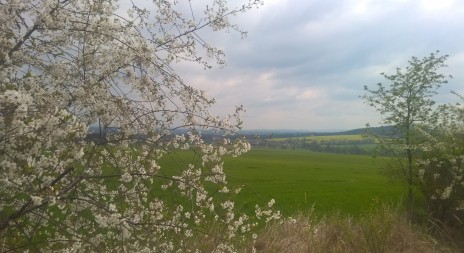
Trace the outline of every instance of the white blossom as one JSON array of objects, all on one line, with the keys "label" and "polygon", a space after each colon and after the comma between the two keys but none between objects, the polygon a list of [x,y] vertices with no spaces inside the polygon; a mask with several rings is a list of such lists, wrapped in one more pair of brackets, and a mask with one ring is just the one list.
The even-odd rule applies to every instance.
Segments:
[{"label": "white blossom", "polygon": [[31,196],[31,199],[33,203],[33,205],[41,205],[43,200],[41,197],[37,196]]},{"label": "white blossom", "polygon": [[[196,238],[206,235],[197,228],[206,228],[211,222],[226,223],[216,243],[216,252],[236,251],[233,242],[243,240],[258,224],[235,209],[232,189],[223,170],[223,156],[237,156],[251,149],[245,138],[232,137],[240,128],[242,107],[223,117],[214,115],[211,108],[215,102],[202,91],[185,83],[180,75],[174,71],[173,64],[180,61],[195,62],[205,68],[225,64],[224,52],[199,37],[199,29],[219,30],[232,28],[243,36],[245,32],[230,22],[229,17],[259,5],[261,1],[247,1],[243,4],[221,0],[207,1],[191,8],[182,1],[85,1],[13,0],[0,3],[0,211],[17,212],[19,216],[12,216],[0,224],[3,248],[17,247],[24,251],[99,252],[179,252],[189,246],[179,236]],[[176,159],[173,149],[193,150],[195,155],[189,165],[180,165],[181,159],[169,164],[170,157]],[[200,131],[218,129],[226,132],[223,140],[213,143],[205,142]],[[263,220],[273,216],[273,211],[261,210]],[[182,127],[187,133],[175,134]]]},{"label": "white blossom", "polygon": [[451,193],[451,192],[453,188],[452,186],[449,186],[445,188],[441,196],[441,199],[448,199],[450,197]]}]

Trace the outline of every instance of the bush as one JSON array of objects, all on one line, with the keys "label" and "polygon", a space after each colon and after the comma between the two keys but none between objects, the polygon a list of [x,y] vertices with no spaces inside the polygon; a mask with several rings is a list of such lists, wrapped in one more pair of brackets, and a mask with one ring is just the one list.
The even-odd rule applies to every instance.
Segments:
[{"label": "bush", "polygon": [[320,218],[314,216],[313,212],[298,215],[293,219],[277,222],[267,227],[263,233],[259,235],[255,247],[258,252],[281,252],[285,253],[302,252],[320,253],[335,252],[354,252],[359,253],[366,252],[406,252],[410,253],[419,252],[459,252],[458,248],[450,248],[443,245],[429,235],[422,232],[416,227],[411,226],[404,215],[399,210],[386,205],[382,205],[366,212],[358,218],[345,217],[336,215]]}]

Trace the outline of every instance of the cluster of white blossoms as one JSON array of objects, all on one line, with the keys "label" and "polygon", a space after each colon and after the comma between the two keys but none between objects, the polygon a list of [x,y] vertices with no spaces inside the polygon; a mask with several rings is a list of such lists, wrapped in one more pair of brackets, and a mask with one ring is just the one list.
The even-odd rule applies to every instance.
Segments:
[{"label": "cluster of white blossoms", "polygon": [[[463,209],[464,203],[464,141],[461,136],[464,132],[464,109],[459,105],[448,105],[441,107],[440,115],[435,125],[426,125],[416,127],[418,136],[422,137],[424,141],[416,147],[422,156],[417,160],[418,182],[420,187],[426,198],[428,198],[429,208],[440,215],[440,212],[447,212],[447,215],[455,217],[464,217]],[[439,210],[433,210],[438,207]],[[433,130],[433,134],[429,133]]]},{"label": "cluster of white blossoms", "polygon": [[[240,213],[231,196],[239,191],[230,186],[223,171],[222,156],[236,156],[248,151],[251,145],[245,140],[232,135],[241,127],[241,106],[232,114],[223,118],[209,113],[213,101],[204,92],[185,84],[173,69],[171,62],[192,61],[209,68],[211,62],[224,63],[222,50],[214,48],[199,37],[199,29],[243,31],[229,22],[229,16],[244,12],[261,4],[256,0],[234,7],[224,0],[206,1],[203,6],[192,6],[190,1],[44,0],[0,0],[0,251],[81,252],[234,252],[240,243],[251,237],[258,222],[278,218],[279,214],[270,210],[273,203],[258,209],[256,215]],[[174,150],[192,150],[196,158],[186,164],[166,163]],[[224,139],[213,143],[204,142],[200,133],[202,129],[224,131]],[[89,135],[89,127],[96,124],[99,130]],[[187,134],[174,134],[176,129],[186,129]]]}]

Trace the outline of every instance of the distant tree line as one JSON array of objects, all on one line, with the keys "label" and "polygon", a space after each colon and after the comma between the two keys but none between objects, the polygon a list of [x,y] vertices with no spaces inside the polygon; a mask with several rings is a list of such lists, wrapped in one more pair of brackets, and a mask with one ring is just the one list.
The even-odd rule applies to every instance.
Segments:
[{"label": "distant tree line", "polygon": [[254,146],[277,149],[303,149],[312,151],[317,152],[332,153],[343,154],[354,154],[363,155],[372,154],[376,143],[374,139],[367,138],[360,140],[319,140],[321,141],[306,139],[308,138],[289,138],[289,139],[280,141],[276,141],[271,139],[266,139],[254,142]]}]

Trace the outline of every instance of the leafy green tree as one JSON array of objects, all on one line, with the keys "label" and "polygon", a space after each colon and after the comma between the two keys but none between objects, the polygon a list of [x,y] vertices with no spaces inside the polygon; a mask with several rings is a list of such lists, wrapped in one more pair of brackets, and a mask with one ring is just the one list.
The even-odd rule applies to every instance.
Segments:
[{"label": "leafy green tree", "polygon": [[449,55],[438,56],[439,51],[421,59],[413,57],[408,61],[409,65],[405,69],[397,68],[395,73],[390,75],[383,73],[380,74],[391,84],[387,85],[378,82],[376,89],[371,89],[367,86],[364,87],[365,93],[362,97],[368,105],[375,108],[383,117],[380,124],[392,127],[392,133],[387,136],[377,135],[383,147],[388,149],[394,153],[408,187],[408,194],[407,201],[410,218],[413,211],[413,197],[415,157],[415,147],[421,141],[417,138],[416,131],[416,126],[434,121],[437,117],[434,108],[435,102],[432,97],[437,94],[437,90],[442,84],[447,83],[448,76],[438,72],[441,68],[446,67],[445,62]]}]

